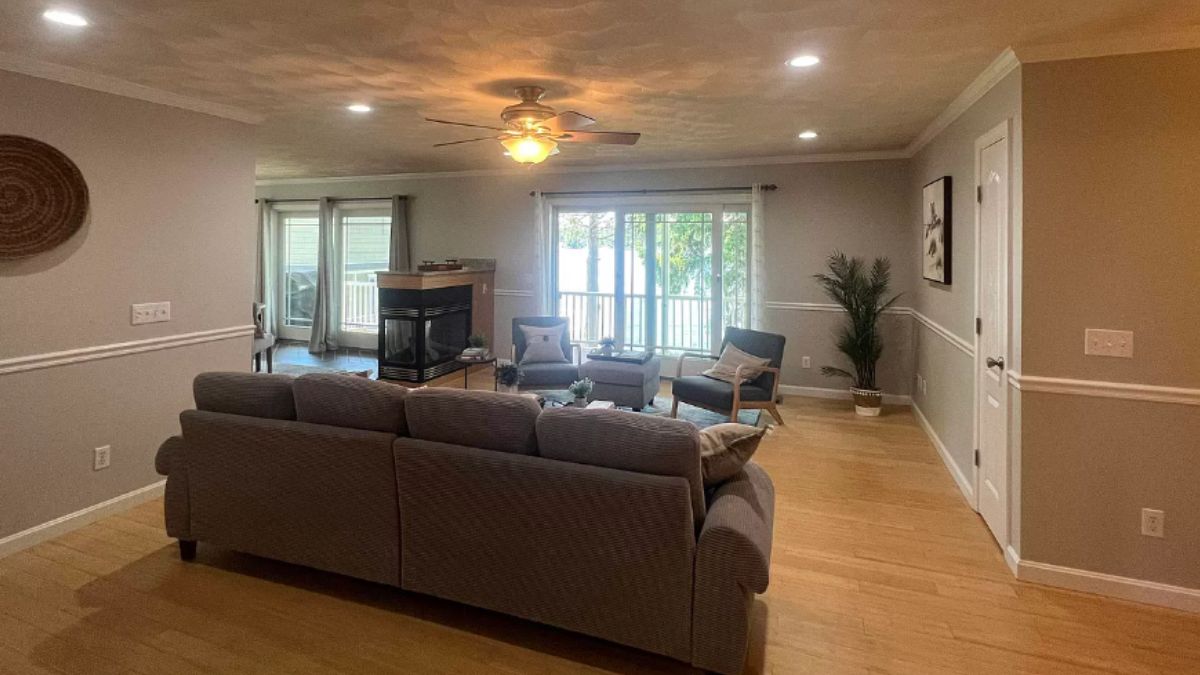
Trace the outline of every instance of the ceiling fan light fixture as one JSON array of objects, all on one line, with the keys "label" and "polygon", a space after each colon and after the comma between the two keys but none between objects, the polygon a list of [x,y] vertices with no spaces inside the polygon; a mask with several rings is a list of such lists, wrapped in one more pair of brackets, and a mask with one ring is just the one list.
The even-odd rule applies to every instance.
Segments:
[{"label": "ceiling fan light fixture", "polygon": [[86,18],[79,14],[74,12],[58,9],[49,9],[42,14],[43,18],[52,22],[75,27],[87,27],[89,23]]},{"label": "ceiling fan light fixture", "polygon": [[557,143],[552,139],[529,135],[523,135],[504,139],[500,141],[506,149],[513,160],[523,164],[537,164],[542,162],[557,149]]},{"label": "ceiling fan light fixture", "polygon": [[788,60],[787,64],[792,67],[797,68],[807,68],[815,66],[819,64],[821,60],[820,58],[814,55],[799,55]]},{"label": "ceiling fan light fixture", "polygon": [[818,138],[818,133],[809,129],[798,134],[798,137],[803,140],[813,140]]}]

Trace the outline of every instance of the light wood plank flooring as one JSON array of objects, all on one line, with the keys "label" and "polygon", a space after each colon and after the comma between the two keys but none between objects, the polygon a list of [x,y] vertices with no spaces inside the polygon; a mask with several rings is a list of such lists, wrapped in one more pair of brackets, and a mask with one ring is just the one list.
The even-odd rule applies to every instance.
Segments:
[{"label": "light wood plank flooring", "polygon": [[[856,419],[845,403],[791,398],[782,406],[787,425],[770,433],[756,457],[773,475],[778,491],[771,586],[754,607],[754,632],[747,673],[1200,673],[1200,616],[1016,582],[979,518],[965,505],[936,454],[906,409],[892,409],[876,420]],[[175,545],[163,535],[160,502],[155,501],[0,560],[0,673],[571,673],[576,672],[689,673],[687,666],[589,638],[436,599],[203,546],[197,564],[180,563]],[[472,386],[491,387],[490,372],[472,373]]]}]

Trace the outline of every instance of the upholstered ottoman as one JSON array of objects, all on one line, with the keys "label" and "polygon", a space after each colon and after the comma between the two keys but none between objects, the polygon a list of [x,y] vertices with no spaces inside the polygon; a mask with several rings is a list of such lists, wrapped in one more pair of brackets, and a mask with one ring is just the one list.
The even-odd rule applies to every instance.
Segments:
[{"label": "upholstered ottoman", "polygon": [[592,400],[611,400],[618,406],[628,407],[637,411],[652,402],[659,389],[660,368],[661,364],[660,358],[656,356],[644,363],[634,363],[603,360],[588,360],[579,366],[579,376],[589,378],[595,383],[591,396]]}]

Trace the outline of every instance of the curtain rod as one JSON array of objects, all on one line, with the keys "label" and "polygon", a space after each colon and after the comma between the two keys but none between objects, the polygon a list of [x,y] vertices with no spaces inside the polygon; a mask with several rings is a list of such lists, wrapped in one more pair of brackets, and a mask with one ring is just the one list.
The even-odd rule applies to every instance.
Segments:
[{"label": "curtain rod", "polygon": [[[694,193],[731,192],[752,192],[753,186],[735,186],[733,187],[687,188],[669,189],[616,190],[606,191],[574,191],[542,192],[543,196],[553,197],[558,196],[598,196],[631,195],[675,194]],[[760,187],[765,191],[773,191],[778,189],[776,184],[765,184]],[[529,196],[537,196],[537,191],[531,191]]]},{"label": "curtain rod", "polygon": [[[273,199],[269,198],[259,199],[255,198],[255,203],[263,202],[270,203],[291,203],[314,202],[319,202],[321,198],[301,198]],[[330,197],[329,200],[334,202],[341,201],[391,201],[393,197]]]}]

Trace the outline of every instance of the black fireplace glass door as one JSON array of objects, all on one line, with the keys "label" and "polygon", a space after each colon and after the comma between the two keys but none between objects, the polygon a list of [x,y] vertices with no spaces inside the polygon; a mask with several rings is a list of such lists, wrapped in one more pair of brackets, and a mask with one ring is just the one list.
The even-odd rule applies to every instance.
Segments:
[{"label": "black fireplace glass door", "polygon": [[425,366],[434,365],[448,361],[461,354],[467,343],[470,315],[466,312],[457,312],[429,318],[426,322],[425,327]]},{"label": "black fireplace glass door", "polygon": [[400,367],[417,367],[418,363],[417,321],[413,319],[395,318],[389,318],[384,321],[384,334],[383,338],[384,360],[388,364]]}]

